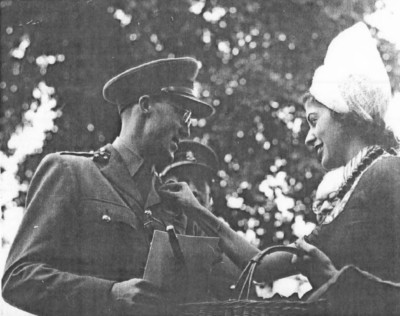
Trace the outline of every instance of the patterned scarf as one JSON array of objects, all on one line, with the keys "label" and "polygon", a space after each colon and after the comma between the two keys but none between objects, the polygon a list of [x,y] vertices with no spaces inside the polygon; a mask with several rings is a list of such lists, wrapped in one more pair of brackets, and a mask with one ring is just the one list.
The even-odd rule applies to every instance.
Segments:
[{"label": "patterned scarf", "polygon": [[380,147],[376,145],[370,146],[364,148],[343,167],[334,170],[327,173],[317,189],[316,198],[313,204],[313,210],[317,217],[318,224],[329,224],[343,211],[344,207],[361,177],[364,172],[384,155],[389,155]]}]

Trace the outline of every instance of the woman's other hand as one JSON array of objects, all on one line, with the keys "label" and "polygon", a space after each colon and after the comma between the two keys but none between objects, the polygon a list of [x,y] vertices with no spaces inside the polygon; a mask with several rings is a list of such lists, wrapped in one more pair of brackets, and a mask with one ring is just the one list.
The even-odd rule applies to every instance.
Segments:
[{"label": "woman's other hand", "polygon": [[186,182],[171,182],[161,185],[158,191],[160,196],[167,202],[183,211],[189,215],[197,209],[202,208],[201,204],[199,202],[196,198]]},{"label": "woman's other hand", "polygon": [[298,239],[295,243],[296,248],[300,250],[298,255],[293,255],[292,262],[303,275],[307,276],[311,284],[314,288],[318,288],[338,273],[338,270],[337,270],[328,256],[316,247],[308,243],[303,239]]}]

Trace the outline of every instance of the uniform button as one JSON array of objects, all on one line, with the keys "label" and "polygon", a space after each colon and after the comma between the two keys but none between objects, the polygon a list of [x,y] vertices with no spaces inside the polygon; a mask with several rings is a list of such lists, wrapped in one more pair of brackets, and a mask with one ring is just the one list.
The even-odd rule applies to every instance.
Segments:
[{"label": "uniform button", "polygon": [[108,215],[104,214],[102,217],[102,220],[106,222],[110,222],[111,221],[111,217]]}]

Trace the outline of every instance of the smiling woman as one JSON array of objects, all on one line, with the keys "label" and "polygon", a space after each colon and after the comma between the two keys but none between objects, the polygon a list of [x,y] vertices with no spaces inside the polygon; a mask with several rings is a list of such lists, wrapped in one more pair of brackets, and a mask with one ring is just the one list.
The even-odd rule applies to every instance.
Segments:
[{"label": "smiling woman", "polygon": [[387,128],[384,119],[391,95],[389,80],[378,52],[366,26],[362,23],[358,23],[335,38],[329,47],[325,62],[315,73],[310,91],[305,97],[305,109],[310,129],[305,142],[317,150],[322,166],[336,175],[337,181],[336,185],[328,184],[331,172],[327,174],[326,180],[321,183],[314,206],[319,225],[306,239],[324,251],[338,267],[342,267],[347,264],[355,264],[385,279],[400,281],[399,259],[400,231],[399,221],[400,215],[400,160],[397,155],[398,143],[392,131]]},{"label": "smiling woman", "polygon": [[353,135],[346,133],[341,123],[332,116],[332,111],[310,96],[305,105],[307,121],[308,121],[310,128],[306,140],[306,144],[315,148],[322,165],[327,170],[335,168],[345,164],[354,154],[353,153],[356,148],[361,148],[364,146],[359,141],[359,137],[352,137]]},{"label": "smiling woman", "polygon": [[[359,23],[339,34],[329,46],[325,64],[316,70],[310,91],[305,100],[305,110],[310,129],[305,143],[314,147],[317,151],[323,167],[328,170],[340,170],[338,185],[318,196],[320,201],[314,205],[319,225],[305,239],[328,255],[336,267],[341,268],[349,264],[353,264],[382,278],[400,282],[400,197],[400,158],[395,155],[398,145],[393,135],[386,127],[383,120],[390,97],[390,85],[384,66],[366,25]],[[193,217],[203,230],[221,238],[221,249],[241,268],[259,251],[242,239],[197,202],[185,183],[165,184],[159,191],[165,198],[169,198],[184,207],[189,217]],[[280,251],[263,257],[255,274],[259,280],[269,281],[292,274],[300,272],[307,276],[315,289],[328,281],[329,275],[314,271],[312,267],[305,268],[303,259],[297,260],[292,254]],[[348,63],[340,65],[344,57]]]},{"label": "smiling woman", "polygon": [[366,146],[378,144],[387,151],[395,154],[398,144],[397,140],[392,130],[388,128],[381,116],[385,113],[378,114],[372,121],[367,121],[352,112],[348,113],[339,113],[332,110],[317,100],[309,92],[303,98],[305,106],[307,120],[310,128],[306,140],[306,144],[315,148],[322,165],[327,171],[344,165],[362,149]]}]

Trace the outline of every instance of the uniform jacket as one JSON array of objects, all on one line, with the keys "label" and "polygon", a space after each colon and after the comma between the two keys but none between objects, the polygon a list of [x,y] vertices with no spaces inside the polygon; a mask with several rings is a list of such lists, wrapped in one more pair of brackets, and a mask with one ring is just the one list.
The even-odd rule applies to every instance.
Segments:
[{"label": "uniform jacket", "polygon": [[152,234],[144,211],[149,209],[164,222],[174,224],[177,229],[184,228],[186,218],[180,217],[162,218],[164,214],[160,210],[160,200],[153,185],[145,202],[138,189],[140,185],[131,176],[119,153],[111,145],[107,146],[94,154],[61,153],[46,155],[33,177],[27,197],[27,206],[25,215],[10,251],[2,281],[4,299],[11,304],[34,314],[45,315],[113,315],[110,291],[113,283],[134,278],[142,278]]},{"label": "uniform jacket", "polygon": [[361,269],[369,272],[382,279],[400,283],[400,157],[391,156],[382,158],[368,168],[362,176],[345,206],[343,211],[330,223],[317,228],[312,235],[308,236],[308,241],[312,243],[327,254],[337,268],[341,268],[347,265],[355,265]]}]

